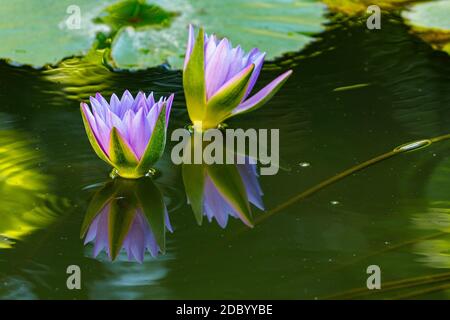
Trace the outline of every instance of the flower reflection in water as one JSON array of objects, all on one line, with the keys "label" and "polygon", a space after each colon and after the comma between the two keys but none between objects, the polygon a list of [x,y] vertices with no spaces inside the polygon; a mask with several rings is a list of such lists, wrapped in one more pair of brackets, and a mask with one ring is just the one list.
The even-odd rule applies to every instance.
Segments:
[{"label": "flower reflection in water", "polygon": [[149,177],[134,181],[126,179],[117,178],[107,184],[95,194],[88,208],[81,232],[81,237],[85,237],[84,244],[94,244],[93,255],[95,258],[104,250],[110,260],[115,260],[121,251],[125,251],[129,261],[136,261],[142,264],[147,250],[153,258],[165,252],[165,229],[172,231],[167,209],[164,203],[162,194]]},{"label": "flower reflection in water", "polygon": [[[249,227],[253,227],[253,221],[250,203],[251,203],[261,210],[264,210],[262,198],[263,193],[259,183],[256,163],[252,163],[249,157],[233,153],[237,164],[195,164],[183,163],[182,170],[183,180],[188,201],[191,206],[198,223],[201,224],[204,216],[211,222],[213,217],[223,229],[227,226],[229,216],[239,219]],[[193,146],[191,141],[191,146],[186,147],[186,151]]]},{"label": "flower reflection in water", "polygon": [[[220,185],[215,184],[207,172],[205,176],[205,184],[203,198],[204,215],[207,217],[209,222],[214,218],[221,227],[225,228],[228,221],[228,217],[239,218],[246,224],[250,225],[245,216],[241,217],[239,210],[234,208],[231,200],[229,202],[226,192],[222,194]],[[245,198],[251,203],[261,210],[264,210],[262,198],[263,193],[258,180],[257,168],[255,164],[246,163],[241,165],[234,165],[239,174],[245,189],[245,194],[241,194],[240,197]],[[218,170],[221,170],[219,166]]]}]

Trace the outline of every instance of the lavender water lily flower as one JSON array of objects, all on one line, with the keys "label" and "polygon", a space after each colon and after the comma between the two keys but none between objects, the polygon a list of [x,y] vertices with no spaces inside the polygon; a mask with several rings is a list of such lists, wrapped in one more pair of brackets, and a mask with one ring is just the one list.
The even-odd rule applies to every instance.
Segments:
[{"label": "lavender water lily flower", "polygon": [[166,139],[166,135],[170,112],[174,95],[167,98],[162,97],[156,102],[152,93],[147,96],[140,91],[134,99],[129,91],[125,91],[120,100],[114,93],[111,97],[109,102],[98,93],[94,97],[90,97],[91,108],[85,103],[81,103],[81,111],[87,135],[94,150],[99,157],[114,168],[117,174],[125,178],[138,178],[144,176],[155,162],[160,158],[164,150]]},{"label": "lavender water lily flower", "polygon": [[196,129],[203,130],[216,127],[225,120],[235,115],[254,110],[262,106],[276,93],[291,74],[291,70],[280,75],[258,92],[252,95],[252,90],[257,80],[264,62],[265,53],[255,48],[246,53],[242,50],[240,46],[232,47],[231,42],[226,38],[220,40],[214,35],[207,36],[201,28],[195,41],[193,28],[190,24],[183,76],[183,83],[189,116]]}]

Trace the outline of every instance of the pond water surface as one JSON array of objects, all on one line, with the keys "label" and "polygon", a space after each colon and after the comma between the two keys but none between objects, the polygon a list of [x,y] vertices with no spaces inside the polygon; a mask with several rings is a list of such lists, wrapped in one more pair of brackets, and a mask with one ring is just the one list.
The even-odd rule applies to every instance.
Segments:
[{"label": "pond water surface", "polygon": [[[182,90],[181,72],[159,68],[136,72],[112,72],[100,66],[84,64],[74,57],[56,68],[39,70],[0,63],[0,298],[148,299],[279,298],[311,299],[338,298],[448,298],[450,288],[450,142],[443,141],[412,153],[401,154],[350,176],[302,201],[296,202],[248,229],[239,219],[230,219],[226,228],[221,228],[215,220],[198,225],[186,198],[180,168],[170,161],[170,144],[157,166],[159,173],[153,181],[164,197],[173,232],[166,232],[166,251],[156,257],[146,254],[143,263],[131,262],[123,249],[112,263],[104,252],[93,258],[93,245],[85,245],[80,233],[88,206],[94,194],[110,181],[108,167],[92,151],[84,132],[79,110],[79,102],[98,91],[105,96],[128,89],[133,93],[154,91],[161,95],[176,92],[169,130],[185,126],[188,122]],[[385,20],[382,30],[370,31],[358,23],[344,22],[319,35],[320,39],[299,54],[291,54],[265,66],[259,81],[261,87],[284,69],[292,68],[295,72],[279,93],[259,111],[233,119],[227,124],[233,128],[279,128],[281,169],[276,176],[260,176],[265,208],[269,210],[335,174],[410,141],[448,134],[450,130],[450,59],[447,54],[437,52],[411,34],[401,20],[394,17]],[[383,291],[369,291],[366,287],[368,265],[381,266]],[[79,265],[82,272],[82,290],[67,290],[68,265]],[[253,207],[257,221],[265,212]]]}]

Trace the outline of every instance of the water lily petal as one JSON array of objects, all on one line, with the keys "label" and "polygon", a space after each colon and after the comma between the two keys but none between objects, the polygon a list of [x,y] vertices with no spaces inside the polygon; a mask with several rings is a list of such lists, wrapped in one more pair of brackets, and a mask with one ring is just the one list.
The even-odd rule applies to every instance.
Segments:
[{"label": "water lily petal", "polygon": [[209,100],[219,89],[226,80],[230,64],[230,51],[228,39],[224,38],[220,42],[212,57],[208,61],[208,63],[205,68],[205,80],[206,84],[207,100]]},{"label": "water lily petal", "polygon": [[187,47],[184,64],[184,68],[182,69],[185,69],[190,57],[194,44],[195,40],[194,33],[194,29],[192,25],[193,24],[189,24],[189,33],[188,38]]},{"label": "water lily petal", "polygon": [[113,127],[111,131],[110,139],[109,152],[109,157],[112,163],[118,168],[135,168],[138,163],[137,155],[133,152],[131,147],[121,135],[117,129],[117,128]]},{"label": "water lily petal", "polygon": [[95,119],[88,107],[85,103],[81,103],[80,108],[85,129],[89,140],[95,152],[101,159],[110,164],[111,164],[106,151],[105,144],[101,140],[101,138],[97,128],[97,124]]},{"label": "water lily petal", "polygon": [[292,73],[292,70],[289,70],[278,77],[262,89],[257,93],[240,104],[237,108],[233,110],[232,114],[237,114],[254,110],[260,107],[270,99],[281,87],[287,79]]},{"label": "water lily petal", "polygon": [[204,123],[205,127],[213,127],[218,124],[231,115],[232,110],[236,108],[242,100],[246,92],[250,77],[254,69],[254,65],[252,64],[244,69],[222,86],[208,102],[207,107],[207,111]]},{"label": "water lily petal", "polygon": [[151,135],[151,129],[149,124],[145,116],[143,109],[140,109],[132,120],[131,125],[127,128],[131,129],[129,133],[130,137],[130,144],[139,160],[141,159]]},{"label": "water lily petal", "polygon": [[208,37],[205,34],[205,40],[204,44],[205,48],[205,68],[209,63],[216,50],[217,46],[216,37],[215,35],[210,35],[212,36]]},{"label": "water lily petal", "polygon": [[96,100],[103,106],[104,110],[108,110],[110,109],[110,105],[109,104],[100,93],[97,92],[95,96]]},{"label": "water lily petal", "polygon": [[259,54],[253,62],[255,66],[255,68],[251,76],[247,90],[245,95],[243,99],[247,98],[251,92],[258,78],[263,65],[264,64],[265,52],[260,54]]},{"label": "water lily petal", "polygon": [[122,117],[127,110],[130,109],[134,101],[134,99],[130,92],[127,90],[126,89],[122,96],[120,103],[120,107],[117,114],[120,117]]},{"label": "water lily petal", "polygon": [[166,129],[167,129],[169,122],[170,114],[173,102],[174,96],[174,94],[171,94],[167,100],[166,103],[166,110],[165,117],[166,117],[165,121],[166,125]]},{"label": "water lily petal", "polygon": [[240,46],[238,44],[238,46],[232,49],[231,50],[230,64],[227,76],[227,80],[231,79],[234,76],[244,68],[245,66],[243,63],[243,56],[244,52]]},{"label": "water lily petal", "polygon": [[110,103],[110,107],[113,113],[114,112],[115,114],[119,114],[118,113],[120,106],[120,101],[116,94],[114,94],[111,96]]},{"label": "water lily petal", "polygon": [[186,105],[187,103],[190,118],[194,121],[203,119],[203,117],[206,107],[206,89],[205,85],[204,58],[204,33],[202,28],[199,32],[189,60],[183,74],[183,85],[185,93]]},{"label": "water lily petal", "polygon": [[93,113],[94,115],[96,114],[104,120],[108,109],[103,106],[96,98],[92,97],[89,97],[92,108]]},{"label": "water lily petal", "polygon": [[153,106],[155,103],[153,92],[151,92],[148,97],[147,100],[147,102],[149,109],[148,111],[150,111],[150,110]]},{"label": "water lily petal", "polygon": [[148,169],[162,156],[165,147],[166,139],[166,124],[165,107],[164,105],[158,116],[158,119],[153,130],[149,141],[142,156],[138,165],[136,169],[138,171]]}]

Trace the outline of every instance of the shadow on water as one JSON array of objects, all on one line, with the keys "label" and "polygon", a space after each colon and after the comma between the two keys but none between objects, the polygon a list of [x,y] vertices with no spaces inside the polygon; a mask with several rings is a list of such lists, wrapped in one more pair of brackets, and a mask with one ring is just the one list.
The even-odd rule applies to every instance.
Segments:
[{"label": "shadow on water", "polygon": [[[447,269],[448,236],[422,240],[432,234],[449,231],[446,222],[449,186],[447,141],[414,153],[398,156],[345,179],[307,200],[296,203],[253,229],[242,233],[243,219],[227,219],[225,229],[222,215],[198,225],[184,194],[183,169],[172,164],[170,157],[171,142],[157,167],[160,172],[152,188],[161,192],[174,232],[166,235],[165,254],[132,255],[143,263],[128,261],[126,245],[130,227],[146,225],[141,206],[133,207],[123,197],[135,198],[134,187],[127,187],[125,195],[108,199],[88,225],[96,223],[89,238],[110,220],[113,236],[96,233],[118,257],[112,263],[104,252],[96,260],[80,238],[80,229],[97,191],[117,182],[106,183],[109,169],[91,150],[79,114],[79,102],[99,90],[105,96],[128,89],[134,93],[140,90],[153,91],[160,95],[176,92],[170,130],[188,124],[181,87],[181,73],[159,68],[136,72],[115,72],[76,57],[66,60],[56,69],[38,70],[12,67],[0,62],[0,142],[0,218],[0,236],[4,237],[13,227],[27,226],[7,240],[0,240],[0,297],[62,298],[321,298],[366,286],[366,267],[372,263],[381,266],[384,281],[396,288],[394,281],[434,275]],[[331,26],[318,41],[299,54],[292,54],[270,64],[263,70],[258,87],[264,85],[282,68],[293,67],[294,73],[283,89],[260,111],[234,119],[227,124],[231,127],[280,128],[280,156],[283,169],[276,176],[260,176],[265,208],[269,210],[302,191],[335,174],[406,142],[448,133],[450,127],[449,56],[431,50],[428,45],[411,35],[406,27],[394,17],[383,19],[383,28],[373,33],[357,22]],[[428,291],[418,291],[415,297],[448,297],[448,277],[438,282],[421,283]],[[66,290],[66,267],[74,264],[83,270],[83,288],[79,291]],[[402,294],[393,289],[380,295],[389,298]],[[252,210],[255,218],[264,215],[260,210]],[[371,293],[363,298],[381,297]],[[120,208],[130,216],[118,214]]]}]

